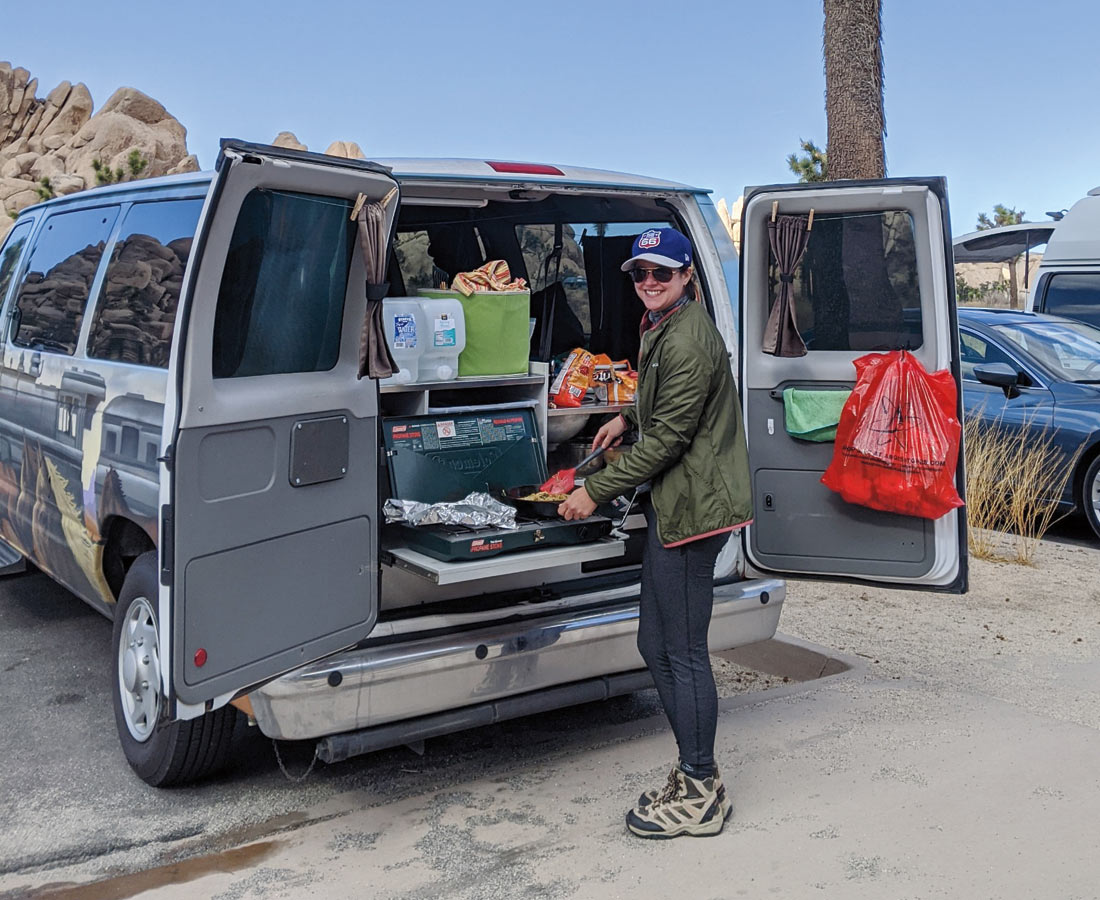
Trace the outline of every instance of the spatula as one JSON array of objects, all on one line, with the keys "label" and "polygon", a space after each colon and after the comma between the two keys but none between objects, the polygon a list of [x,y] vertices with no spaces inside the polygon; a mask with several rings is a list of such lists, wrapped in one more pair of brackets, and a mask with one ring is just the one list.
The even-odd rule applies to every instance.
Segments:
[{"label": "spatula", "polygon": [[540,486],[540,491],[556,494],[569,493],[575,488],[575,474],[577,470],[582,468],[587,464],[602,455],[606,448],[602,446],[594,450],[585,457],[575,467],[559,470]]}]

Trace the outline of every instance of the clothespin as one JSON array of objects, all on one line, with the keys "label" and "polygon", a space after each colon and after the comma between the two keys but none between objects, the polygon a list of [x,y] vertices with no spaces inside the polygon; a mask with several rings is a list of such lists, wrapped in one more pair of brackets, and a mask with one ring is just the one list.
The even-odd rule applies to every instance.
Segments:
[{"label": "clothespin", "polygon": [[778,210],[778,201],[773,201],[772,205],[771,216],[771,222],[775,224]]},{"label": "clothespin", "polygon": [[363,206],[367,199],[366,195],[362,193],[359,193],[353,206],[349,219],[352,220],[356,220]]},{"label": "clothespin", "polygon": [[398,187],[395,185],[385,196],[380,204],[384,208],[388,205],[389,201],[396,195],[398,191]]},{"label": "clothespin", "polygon": [[809,212],[807,223],[807,232],[811,231],[814,217],[814,210],[812,207]]}]

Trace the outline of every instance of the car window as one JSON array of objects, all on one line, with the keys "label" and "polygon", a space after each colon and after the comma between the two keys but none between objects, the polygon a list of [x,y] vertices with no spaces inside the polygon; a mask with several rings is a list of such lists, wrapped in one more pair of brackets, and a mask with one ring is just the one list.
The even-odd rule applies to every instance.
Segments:
[{"label": "car window", "polygon": [[127,212],[119,235],[113,247],[90,336],[88,354],[92,357],[148,366],[167,367],[176,312],[183,277],[203,201],[198,199],[135,203]]},{"label": "car window", "polygon": [[1006,363],[1015,368],[1019,368],[1019,363],[993,343],[976,334],[965,331],[960,331],[961,370],[964,380],[977,381],[974,371],[974,366],[994,363]]},{"label": "car window", "polygon": [[1070,381],[1084,382],[1100,380],[1100,330],[1092,329],[1092,336],[1082,332],[1082,328],[1053,321],[1037,321],[1033,323],[994,326],[996,332],[1043,363],[1061,378]]},{"label": "car window", "polygon": [[55,214],[47,219],[36,240],[16,301],[19,314],[18,330],[11,340],[19,346],[47,349],[69,354],[74,353],[89,294],[107,241],[118,215],[119,207],[111,206]]}]

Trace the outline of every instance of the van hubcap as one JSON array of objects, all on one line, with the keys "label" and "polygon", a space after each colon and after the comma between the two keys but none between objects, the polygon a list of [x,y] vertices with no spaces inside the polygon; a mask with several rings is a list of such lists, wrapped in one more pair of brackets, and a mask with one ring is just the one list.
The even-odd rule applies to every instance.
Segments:
[{"label": "van hubcap", "polygon": [[138,597],[127,612],[118,648],[118,672],[121,707],[129,731],[136,740],[143,742],[151,736],[158,718],[160,703],[160,678],[156,623],[152,608],[146,598]]}]

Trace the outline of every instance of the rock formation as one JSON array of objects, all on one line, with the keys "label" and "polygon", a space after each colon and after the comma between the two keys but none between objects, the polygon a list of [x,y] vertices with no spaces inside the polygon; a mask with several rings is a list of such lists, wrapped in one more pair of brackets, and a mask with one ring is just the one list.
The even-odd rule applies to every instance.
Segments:
[{"label": "rock formation", "polygon": [[61,196],[98,185],[93,160],[112,170],[127,172],[130,154],[137,149],[145,163],[141,178],[197,170],[197,159],[186,150],[186,129],[155,100],[132,88],[119,88],[94,115],[93,102],[86,85],[62,82],[43,99],[36,96],[39,82],[26,70],[0,61],[0,240],[11,226],[10,214],[42,200],[43,193]]}]

